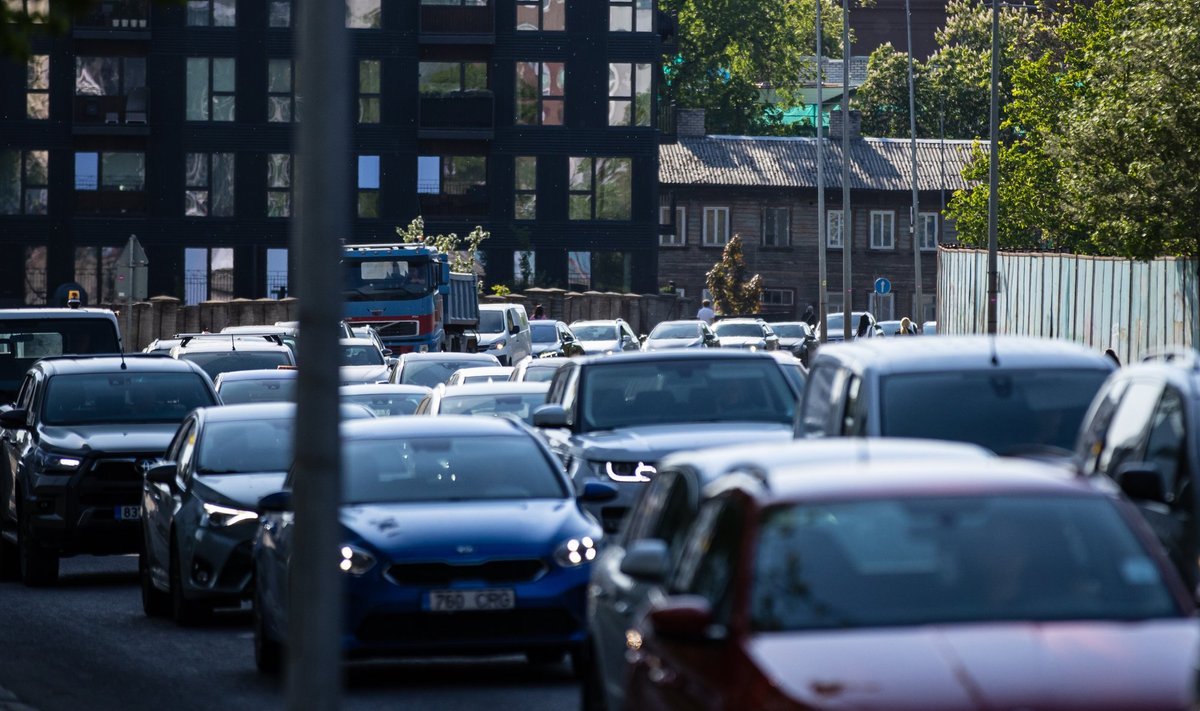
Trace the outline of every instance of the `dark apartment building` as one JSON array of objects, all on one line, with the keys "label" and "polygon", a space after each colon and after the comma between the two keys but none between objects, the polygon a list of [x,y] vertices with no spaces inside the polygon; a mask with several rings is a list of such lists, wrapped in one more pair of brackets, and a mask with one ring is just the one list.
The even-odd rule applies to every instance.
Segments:
[{"label": "dark apartment building", "polygon": [[[27,63],[0,60],[0,304],[42,303],[63,283],[78,280],[98,303],[113,294],[114,263],[131,234],[137,236],[149,259],[149,292],[199,300],[303,293],[303,285],[289,282],[288,226],[297,167],[292,154],[292,129],[314,98],[295,94],[291,0],[192,0],[174,5],[138,0],[102,0],[64,36],[38,37]],[[656,283],[658,110],[655,68],[671,30],[651,0],[347,0],[346,39],[352,45],[351,104],[344,108],[354,128],[346,189],[357,211],[350,243],[395,239],[394,229],[422,215],[428,233],[467,233],[477,224],[492,232],[484,246],[489,284],[524,279],[533,284],[634,291],[653,289]]]}]

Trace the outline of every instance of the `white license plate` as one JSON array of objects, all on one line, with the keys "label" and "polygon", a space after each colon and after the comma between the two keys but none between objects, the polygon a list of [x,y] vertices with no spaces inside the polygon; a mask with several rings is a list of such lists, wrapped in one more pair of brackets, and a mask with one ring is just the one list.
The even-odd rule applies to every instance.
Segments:
[{"label": "white license plate", "polygon": [[115,506],[114,516],[117,521],[133,521],[140,520],[140,506]]},{"label": "white license plate", "polygon": [[502,588],[494,589],[460,590],[436,590],[429,592],[427,600],[427,609],[432,612],[488,611],[497,610],[509,610],[515,608],[515,594],[512,589]]}]

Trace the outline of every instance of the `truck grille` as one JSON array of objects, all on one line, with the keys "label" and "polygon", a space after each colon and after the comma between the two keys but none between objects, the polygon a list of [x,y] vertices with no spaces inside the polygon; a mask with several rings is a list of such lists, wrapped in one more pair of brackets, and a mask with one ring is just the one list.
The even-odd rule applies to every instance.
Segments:
[{"label": "truck grille", "polygon": [[437,562],[395,564],[388,569],[388,576],[393,582],[403,585],[441,585],[460,580],[481,580],[491,584],[524,582],[533,580],[540,576],[546,568],[545,562],[536,559],[497,560],[474,564],[453,564]]},{"label": "truck grille", "polygon": [[125,458],[101,459],[96,461],[91,468],[91,475],[99,480],[115,482],[141,482],[143,474],[138,458]]},{"label": "truck grille", "polygon": [[382,338],[413,336],[418,335],[419,331],[419,326],[417,321],[413,320],[407,321],[400,321],[384,324],[374,326]]}]

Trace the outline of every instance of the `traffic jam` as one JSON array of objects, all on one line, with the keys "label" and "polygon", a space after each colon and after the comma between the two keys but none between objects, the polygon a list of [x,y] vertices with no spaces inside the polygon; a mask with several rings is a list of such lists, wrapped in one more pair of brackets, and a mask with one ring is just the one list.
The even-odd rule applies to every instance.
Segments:
[{"label": "traffic jam", "polygon": [[[896,333],[855,312],[868,327],[843,342],[820,344],[813,324],[716,317],[665,321],[643,336],[619,318],[566,322],[516,303],[479,303],[473,276],[451,273],[446,256],[422,245],[355,245],[344,254],[346,311],[340,343],[342,489],[338,565],[344,585],[342,653],[347,666],[365,660],[522,655],[535,667],[570,669],[583,709],[1196,709],[1200,638],[1194,603],[1200,572],[1197,473],[1200,364],[1191,353],[1167,353],[1122,367],[1104,354],[1064,340]],[[136,556],[142,612],[185,627],[205,627],[220,610],[249,609],[247,634],[257,671],[270,678],[288,666],[289,564],[298,542],[292,496],[298,323],[239,324],[218,332],[168,334],[136,353],[124,353],[117,319],[106,309],[0,310],[0,448],[0,576],[9,586],[54,587],[74,556]]]}]

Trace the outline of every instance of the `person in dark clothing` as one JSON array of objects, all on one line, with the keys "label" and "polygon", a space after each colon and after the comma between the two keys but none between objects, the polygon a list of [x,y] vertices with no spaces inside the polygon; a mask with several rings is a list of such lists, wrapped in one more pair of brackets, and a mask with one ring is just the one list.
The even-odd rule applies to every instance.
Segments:
[{"label": "person in dark clothing", "polygon": [[870,320],[867,314],[863,313],[860,317],[855,336],[856,338],[867,337],[870,327]]},{"label": "person in dark clothing", "polygon": [[543,307],[541,304],[537,304],[534,309],[532,320],[544,320],[547,318]]},{"label": "person in dark clothing", "polygon": [[807,306],[801,320],[811,327],[815,327],[817,323],[813,307],[811,304]]}]

